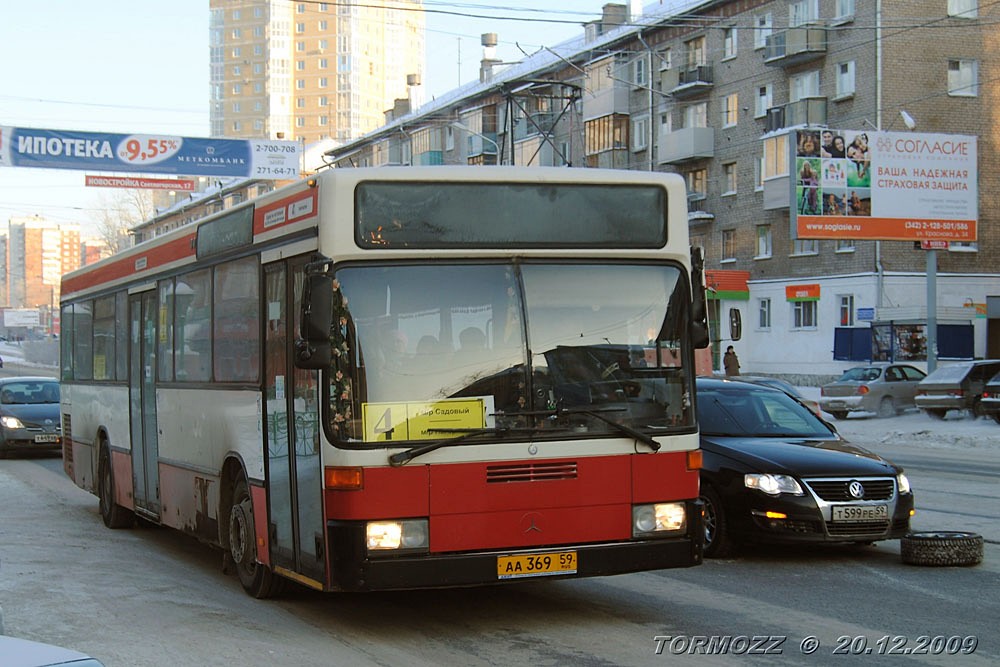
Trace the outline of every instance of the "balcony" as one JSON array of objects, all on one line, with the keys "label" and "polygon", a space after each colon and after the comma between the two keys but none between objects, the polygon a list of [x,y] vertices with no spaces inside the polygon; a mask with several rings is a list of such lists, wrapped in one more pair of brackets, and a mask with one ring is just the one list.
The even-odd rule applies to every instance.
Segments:
[{"label": "balcony", "polygon": [[694,96],[706,92],[714,86],[713,69],[711,65],[699,65],[685,69],[680,69],[677,73],[676,85],[668,92],[676,98],[684,98]]},{"label": "balcony", "polygon": [[689,161],[714,157],[714,129],[709,127],[694,127],[681,129],[673,132],[662,132],[659,137],[658,160],[659,164],[681,164]]},{"label": "balcony", "polygon": [[516,120],[514,128],[514,137],[515,141],[519,141],[531,136],[543,133],[547,135],[552,133],[554,128],[557,116],[554,112],[536,112]]},{"label": "balcony", "polygon": [[765,64],[774,66],[789,67],[812,61],[824,57],[827,51],[827,33],[824,28],[814,27],[795,27],[779,33],[775,33],[766,37],[765,56]]},{"label": "balcony", "polygon": [[626,83],[616,81],[613,86],[591,91],[585,90],[582,97],[583,111],[583,117],[585,121],[614,114],[628,115],[630,110],[629,100],[631,87]]},{"label": "balcony", "polygon": [[800,125],[827,125],[827,97],[810,97],[798,100],[785,105],[785,118],[786,126],[792,127]]}]

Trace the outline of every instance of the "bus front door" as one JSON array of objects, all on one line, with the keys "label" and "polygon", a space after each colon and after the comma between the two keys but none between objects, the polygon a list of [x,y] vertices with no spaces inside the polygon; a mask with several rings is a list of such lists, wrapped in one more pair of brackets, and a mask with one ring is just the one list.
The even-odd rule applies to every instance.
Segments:
[{"label": "bus front door", "polygon": [[319,418],[319,371],[294,368],[292,348],[302,294],[304,259],[265,265],[266,293],[265,382],[267,469],[269,513],[269,533],[272,564],[280,573],[300,575],[316,583],[325,581],[325,559],[322,496],[321,432]]},{"label": "bus front door", "polygon": [[129,297],[130,325],[130,413],[134,503],[137,512],[159,521],[160,507],[158,468],[158,451],[155,392],[157,303],[155,291],[149,291]]}]

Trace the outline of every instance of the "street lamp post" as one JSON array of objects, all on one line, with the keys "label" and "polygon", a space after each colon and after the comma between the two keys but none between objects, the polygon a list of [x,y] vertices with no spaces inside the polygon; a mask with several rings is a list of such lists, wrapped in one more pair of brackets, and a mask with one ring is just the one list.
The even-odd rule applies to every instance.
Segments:
[{"label": "street lamp post", "polygon": [[459,121],[449,121],[449,125],[456,128],[478,137],[488,142],[493,145],[496,151],[497,163],[499,166],[499,161],[501,157],[501,151],[498,143],[489,137],[479,132],[473,130]]}]

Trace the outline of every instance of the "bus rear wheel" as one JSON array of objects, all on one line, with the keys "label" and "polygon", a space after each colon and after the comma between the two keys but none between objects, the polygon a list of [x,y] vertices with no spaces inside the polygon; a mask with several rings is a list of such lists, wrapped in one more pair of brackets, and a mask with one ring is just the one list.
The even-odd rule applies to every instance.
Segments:
[{"label": "bus rear wheel", "polygon": [[256,555],[256,545],[252,502],[246,480],[241,478],[234,484],[232,502],[229,515],[229,554],[241,584],[248,594],[258,599],[265,599],[273,596],[280,592],[281,578],[277,576],[266,566],[258,562]]},{"label": "bus rear wheel", "polygon": [[102,442],[100,446],[98,482],[98,492],[100,513],[104,523],[108,528],[117,529],[131,527],[134,521],[134,514],[116,502],[115,495],[114,475],[110,460],[109,448],[107,442]]}]

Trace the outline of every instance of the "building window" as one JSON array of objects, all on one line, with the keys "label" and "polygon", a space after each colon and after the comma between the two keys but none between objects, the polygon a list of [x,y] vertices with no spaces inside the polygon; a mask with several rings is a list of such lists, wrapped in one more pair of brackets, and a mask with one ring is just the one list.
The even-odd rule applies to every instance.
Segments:
[{"label": "building window", "polygon": [[320,50],[324,50],[328,48],[328,40],[324,38],[325,39],[319,39],[318,42],[318,47]]},{"label": "building window", "polygon": [[837,0],[837,10],[835,19],[842,21],[853,18],[855,11],[855,0]]},{"label": "building window", "polygon": [[771,13],[766,13],[755,17],[754,37],[754,49],[760,49],[765,48],[767,39],[772,33],[772,25],[773,21]]},{"label": "building window", "polygon": [[328,59],[326,58],[323,58],[319,59],[318,64],[319,69],[327,69],[328,67]]},{"label": "building window", "polygon": [[722,261],[731,260],[736,260],[736,230],[722,230]]},{"label": "building window", "polygon": [[238,28],[234,28],[231,34],[233,39],[241,39],[241,29]]},{"label": "building window", "polygon": [[819,12],[818,9],[818,0],[799,0],[789,4],[789,27],[794,27],[818,21]]},{"label": "building window", "polygon": [[771,298],[762,298],[758,300],[758,313],[759,317],[758,322],[758,327],[761,329],[770,329],[771,325]]},{"label": "building window", "polygon": [[700,102],[702,103],[692,104],[684,108],[684,128],[708,127],[707,120],[707,102]]},{"label": "building window", "polygon": [[299,41],[297,42],[296,43],[296,51],[299,52],[304,52],[306,47],[305,46],[305,42],[303,41]]},{"label": "building window", "polygon": [[793,241],[793,255],[814,255],[818,254],[818,240],[814,239],[797,239]]},{"label": "building window", "polygon": [[253,34],[255,38],[263,38],[265,35],[264,26],[256,26],[253,30]]},{"label": "building window", "polygon": [[328,84],[328,78],[326,77],[320,77],[318,81],[318,87],[321,88],[326,88]]},{"label": "building window", "polygon": [[842,253],[855,251],[855,241],[850,239],[838,239],[836,245],[836,252]]},{"label": "building window", "polygon": [[263,46],[259,44],[255,45],[254,44],[253,50],[254,56],[263,56]]},{"label": "building window", "polygon": [[253,70],[254,74],[263,74],[264,70],[264,64],[262,63],[255,63],[253,66]]},{"label": "building window", "polygon": [[328,97],[326,96],[320,96],[318,99],[318,106],[323,107],[329,106],[328,105]]},{"label": "building window", "polygon": [[728,27],[723,29],[724,43],[723,59],[735,58],[737,54],[737,31],[735,27]]},{"label": "building window", "polygon": [[234,95],[238,95],[242,94],[242,84],[240,83],[235,83],[233,86],[233,93]]},{"label": "building window", "polygon": [[239,47],[234,47],[232,51],[232,57],[236,58],[240,58],[241,56],[241,48]]},{"label": "building window", "polygon": [[731,93],[723,98],[723,127],[730,127],[735,126],[738,122],[739,103],[738,102],[738,93]]},{"label": "building window", "polygon": [[301,79],[297,79],[296,82],[296,88],[301,90],[306,88],[305,87],[305,80]]},{"label": "building window", "polygon": [[306,9],[306,4],[304,3],[298,3],[296,7],[296,13],[301,14],[305,13]]},{"label": "building window", "polygon": [[731,162],[723,164],[724,184],[724,190],[722,195],[735,195],[737,192],[737,166],[736,162]]},{"label": "building window", "polygon": [[633,82],[636,87],[645,87],[647,83],[646,70],[646,61],[644,57],[640,57],[633,62]]},{"label": "building window", "polygon": [[664,112],[660,114],[660,135],[669,134],[672,130],[672,116],[670,112]]},{"label": "building window", "polygon": [[754,177],[755,191],[762,191],[764,188],[764,181],[763,177],[764,173],[764,157],[762,156],[755,161],[755,175]]},{"label": "building window", "polygon": [[241,103],[239,102],[234,102],[232,106],[232,109],[233,113],[241,113]]},{"label": "building window", "polygon": [[318,23],[318,29],[322,32],[326,32],[328,29],[328,21],[326,20],[320,20]]},{"label": "building window", "polygon": [[974,60],[948,60],[948,94],[952,96],[968,96],[973,97],[978,96],[978,86],[977,77],[978,63]]},{"label": "building window", "polygon": [[820,74],[819,70],[813,70],[790,77],[790,102],[795,102],[801,99],[819,97],[820,83]]},{"label": "building window", "polygon": [[326,116],[320,116],[318,120],[318,124],[321,126],[326,126],[328,123],[328,117]]},{"label": "building window", "polygon": [[300,22],[301,23],[296,23],[296,33],[304,33],[305,31],[305,24]]},{"label": "building window", "polygon": [[839,298],[839,318],[840,326],[854,326],[854,295],[841,295]]},{"label": "building window", "polygon": [[947,7],[947,12],[949,16],[964,18],[976,18],[978,15],[978,0],[948,0]]},{"label": "building window", "polygon": [[304,71],[305,69],[305,61],[301,60],[297,60],[299,61],[296,61],[296,70],[299,71]]},{"label": "building window", "polygon": [[234,65],[233,68],[233,75],[236,76],[241,76],[241,66],[239,65]]},{"label": "building window", "polygon": [[847,97],[853,95],[855,91],[855,61],[850,61],[838,64],[837,69],[837,79],[836,83],[837,87],[836,93],[838,97]]},{"label": "building window", "polygon": [[648,145],[649,121],[648,117],[643,117],[632,120],[631,131],[632,151],[640,151],[646,149]]},{"label": "building window", "polygon": [[688,198],[692,200],[698,200],[705,199],[707,195],[707,169],[698,169],[687,172],[687,182]]},{"label": "building window", "polygon": [[606,151],[616,149],[624,149],[628,147],[627,138],[629,127],[629,119],[627,115],[612,114],[585,122],[586,155],[594,155]]},{"label": "building window", "polygon": [[305,118],[301,116],[296,118],[296,127],[300,128],[305,127]]},{"label": "building window", "polygon": [[978,252],[978,242],[956,241],[951,241],[948,248],[949,252]]},{"label": "building window", "polygon": [[755,117],[759,118],[766,117],[768,110],[773,106],[772,97],[772,86],[769,84],[758,87],[755,102]]},{"label": "building window", "polygon": [[670,48],[666,48],[659,52],[659,68],[661,71],[665,70],[669,70],[672,66],[671,59],[672,61],[672,52]]},{"label": "building window", "polygon": [[296,99],[296,107],[299,108],[305,108],[306,106],[306,102],[305,98],[300,97]]},{"label": "building window", "polygon": [[763,140],[763,165],[764,163],[763,176],[763,180],[778,176],[785,176],[789,174],[788,159],[788,134],[777,135]]},{"label": "building window", "polygon": [[686,63],[689,70],[706,64],[706,38],[702,36],[686,42],[687,51],[686,54]]},{"label": "building window", "polygon": [[757,250],[756,259],[772,257],[772,234],[770,225],[758,225],[756,229],[757,235]]},{"label": "building window", "polygon": [[817,301],[802,301],[793,303],[793,329],[797,329],[816,328],[817,324]]}]

